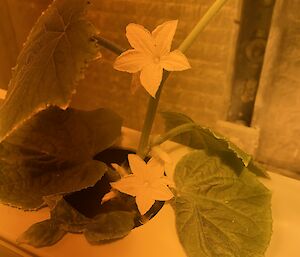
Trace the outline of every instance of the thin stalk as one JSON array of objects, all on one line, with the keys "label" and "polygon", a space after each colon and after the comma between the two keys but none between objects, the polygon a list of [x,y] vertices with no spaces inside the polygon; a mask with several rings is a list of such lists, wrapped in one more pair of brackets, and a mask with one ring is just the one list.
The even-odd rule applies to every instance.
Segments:
[{"label": "thin stalk", "polygon": [[125,49],[124,49],[118,45],[111,41],[98,35],[96,36],[95,36],[92,38],[96,40],[98,44],[111,51],[117,55],[119,55],[125,51]]},{"label": "thin stalk", "polygon": [[198,36],[204,29],[212,19],[219,11],[224,5],[228,0],[217,0],[207,11],[204,15],[185,39],[181,44],[178,49],[183,52],[185,52],[192,44],[196,39]]},{"label": "thin stalk", "polygon": [[[141,134],[140,140],[137,153],[141,158],[144,158],[147,151],[147,148],[156,113],[160,97],[163,86],[169,75],[169,73],[165,73],[165,74],[156,95],[156,98],[152,98],[150,95],[146,116]],[[190,47],[197,37],[203,30],[211,20],[228,0],[216,0],[215,2],[208,10],[181,44],[178,49],[183,52],[184,52]]]},{"label": "thin stalk", "polygon": [[161,144],[168,140],[169,140],[183,133],[193,130],[199,126],[198,124],[191,122],[192,123],[187,123],[174,128],[165,133],[166,134],[161,135],[154,140],[151,144],[150,146],[153,147]]},{"label": "thin stalk", "polygon": [[147,148],[149,141],[149,139],[152,128],[156,113],[159,101],[161,94],[162,86],[167,79],[170,73],[171,72],[164,72],[163,78],[160,86],[156,94],[156,98],[150,97],[148,102],[148,106],[143,128],[140,139],[137,153],[142,159],[146,156]]}]

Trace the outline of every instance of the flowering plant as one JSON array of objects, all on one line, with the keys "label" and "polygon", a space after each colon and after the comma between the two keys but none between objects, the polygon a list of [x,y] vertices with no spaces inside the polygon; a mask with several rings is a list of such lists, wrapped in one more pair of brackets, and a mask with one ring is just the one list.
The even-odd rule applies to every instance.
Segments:
[{"label": "flowering plant", "polygon": [[[147,221],[166,203],[171,203],[175,213],[178,236],[188,256],[263,256],[271,236],[270,192],[259,182],[257,176],[268,176],[252,158],[226,139],[207,128],[201,126],[183,114],[168,112],[162,113],[167,131],[150,141],[151,129],[162,89],[170,71],[182,71],[191,67],[184,53],[215,14],[225,4],[226,0],[217,0],[178,48],[170,51],[178,20],[168,21],[160,25],[152,33],[139,24],[129,24],[126,29],[126,35],[132,48],[124,52],[116,45],[100,37],[94,26],[85,19],[84,12],[88,4],[87,0],[55,0],[41,16],[32,30],[18,58],[5,100],[0,110],[0,176],[1,180],[0,199],[2,203],[27,210],[36,210],[45,206],[49,206],[51,218],[33,225],[18,238],[18,243],[25,243],[38,247],[48,246],[56,243],[67,233],[83,233],[91,244],[103,243],[124,237],[133,229]],[[78,81],[82,78],[87,62],[102,57],[98,49],[103,46],[119,54],[112,66],[117,70],[132,73],[134,77],[133,90],[142,85],[149,94],[149,102],[138,149],[133,153],[126,153],[117,164],[116,152],[112,147],[121,134],[122,120],[115,112],[103,108],[88,112],[70,108],[69,103]],[[165,166],[172,158],[159,147],[169,139],[188,147],[189,151],[177,164],[173,176],[167,174]],[[83,211],[74,201],[74,197],[96,189],[98,193],[96,204],[99,209],[93,214]],[[83,204],[85,199],[80,198],[79,204]]]}]

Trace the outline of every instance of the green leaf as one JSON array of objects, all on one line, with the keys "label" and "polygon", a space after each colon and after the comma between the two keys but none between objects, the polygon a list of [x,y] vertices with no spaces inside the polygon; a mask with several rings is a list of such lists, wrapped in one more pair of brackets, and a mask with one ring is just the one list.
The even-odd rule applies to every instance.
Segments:
[{"label": "green leaf", "polygon": [[88,0],[55,0],[41,16],[33,28],[17,60],[17,64],[13,71],[13,75],[8,88],[8,94],[0,110],[0,142],[25,121],[41,110],[45,109],[50,105],[56,105],[63,108],[68,106],[72,95],[75,91],[75,87],[78,82],[83,76],[83,72],[86,67],[88,62],[94,59],[99,55],[97,44],[90,39],[98,33],[95,28],[83,17],[88,4]]},{"label": "green leaf", "polygon": [[176,225],[180,240],[186,252],[189,257],[213,257],[217,256],[240,257],[246,257],[263,256],[270,241],[272,227],[272,223],[270,201],[270,193],[257,179],[255,175],[244,169],[240,176],[236,176],[234,172],[216,156],[211,156],[202,150],[196,150],[184,156],[177,165],[174,176],[177,191],[177,195],[173,204],[176,216]]},{"label": "green leaf", "polygon": [[[174,137],[174,141],[188,146],[192,148],[199,149],[205,149],[209,154],[221,156],[226,163],[234,168],[238,175],[242,170],[243,168],[248,166],[252,159],[252,157],[243,151],[238,147],[231,142],[229,140],[208,128],[198,125],[188,132],[183,133],[175,138]],[[181,125],[188,123],[194,123],[192,119],[183,114],[172,112],[163,112],[162,115],[165,121],[166,131]]]},{"label": "green leaf", "polygon": [[61,230],[57,224],[51,220],[46,220],[41,222],[40,222],[33,225],[18,238],[17,241],[19,243],[25,243],[31,245],[35,247],[41,247],[50,246],[54,244],[64,237],[63,236],[67,233],[65,231]]},{"label": "green leaf", "polygon": [[[191,130],[191,131],[183,133],[179,135],[172,139],[174,141],[181,144],[186,145],[192,148],[199,149],[203,149],[205,145],[203,139],[197,130]],[[194,123],[194,121],[187,116],[183,114],[174,112],[162,112],[161,114],[165,122],[165,131],[168,131],[181,125],[188,123]]]},{"label": "green leaf", "polygon": [[61,199],[57,204],[54,209],[51,210],[51,219],[57,223],[58,224],[60,224],[60,228],[65,231],[67,232],[78,233],[83,232],[85,228],[88,223],[92,222],[92,219],[88,218],[80,213],[70,205],[63,199]]},{"label": "green leaf", "polygon": [[95,218],[93,222],[87,225],[86,229],[84,234],[89,243],[94,244],[99,244],[107,242],[107,241],[119,239],[128,235],[130,231],[134,228],[135,222],[134,224],[134,219],[136,215],[134,212],[118,211],[111,211],[113,212],[104,213]]},{"label": "green leaf", "polygon": [[[240,159],[246,167],[248,165],[251,159],[251,156],[244,152],[239,148],[228,140],[222,136],[208,128],[199,126],[189,132],[184,133],[177,138],[176,137],[176,142],[186,145],[196,149],[205,149],[214,152],[214,151],[219,152],[228,152],[232,153]],[[165,112],[161,114],[165,120],[166,130],[169,130],[177,126],[188,123],[194,123],[194,121],[185,115],[183,114],[172,112]]]},{"label": "green leaf", "polygon": [[253,160],[251,160],[247,168],[248,168],[249,172],[250,171],[258,176],[270,179],[271,178],[269,174],[267,173],[265,168],[260,164],[257,162]]},{"label": "green leaf", "polygon": [[4,141],[16,146],[24,147],[28,149],[41,152],[79,162],[92,159],[96,154],[110,147],[121,134],[122,119],[111,110],[102,108],[91,111],[83,111],[70,108],[63,110],[56,107],[52,107],[37,114],[14,133]]},{"label": "green leaf", "polygon": [[0,146],[0,200],[5,203],[25,209],[34,209],[40,207],[43,203],[43,197],[49,195],[53,194],[73,192],[94,185],[103,175],[108,170],[104,163],[93,160],[95,154],[110,146],[120,134],[121,126],[121,121],[119,117],[110,111],[103,109],[87,112],[70,109],[64,111],[57,108],[50,108],[39,113],[34,117],[28,121],[19,129],[5,140]]},{"label": "green leaf", "polygon": [[43,197],[52,194],[60,194],[77,191],[81,189],[94,185],[102,176],[106,170],[106,165],[100,162],[92,160],[78,164],[51,156],[47,155],[40,155],[37,153],[32,152],[22,153],[23,159],[16,160],[16,163],[1,163],[0,172],[0,196],[1,202],[20,208],[28,210],[33,210],[42,206],[43,202]]},{"label": "green leaf", "polygon": [[[63,199],[58,200],[55,196],[52,200],[56,201],[56,206],[51,211],[51,219],[33,225],[19,237],[18,242],[21,243],[26,243],[36,247],[40,247],[49,246],[59,241],[66,232],[75,233],[80,233],[84,232],[86,239],[92,244],[97,244],[106,243],[110,241],[119,239],[129,234],[135,225],[136,211],[111,210],[107,210],[104,208],[102,213],[93,218],[88,218],[80,213],[70,205]],[[47,197],[49,201],[52,197]]]},{"label": "green leaf", "polygon": [[[134,197],[122,194],[120,196],[103,204],[98,201],[96,206],[90,206],[90,208],[98,208],[98,214],[92,218],[87,217],[78,211],[64,197],[56,195],[51,195],[43,198],[50,208],[51,219],[49,220],[63,231],[73,233],[84,233],[89,237],[92,244],[106,243],[109,241],[118,239],[126,235],[134,228],[136,220],[141,218],[136,206]],[[80,193],[79,191],[74,194]],[[88,209],[84,210],[88,212]],[[47,246],[45,242],[45,246]]]}]

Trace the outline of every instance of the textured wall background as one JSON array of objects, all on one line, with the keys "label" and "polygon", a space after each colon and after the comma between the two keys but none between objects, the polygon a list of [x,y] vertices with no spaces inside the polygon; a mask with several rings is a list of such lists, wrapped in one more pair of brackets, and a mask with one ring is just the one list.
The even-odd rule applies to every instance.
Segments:
[{"label": "textured wall background", "polygon": [[263,71],[258,94],[256,101],[256,107],[253,125],[261,128],[258,156],[260,160],[273,166],[291,170],[300,173],[300,75],[300,0],[277,0],[274,13]]},{"label": "textured wall background", "polygon": [[[300,77],[300,0],[277,0],[261,81],[255,108],[255,114],[252,125],[261,129],[258,156],[260,161],[285,169],[300,173],[300,121]],[[226,119],[230,98],[233,62],[236,46],[236,39],[239,27],[238,23],[241,0],[230,0],[214,20],[201,35],[196,43],[187,53],[193,67],[190,71],[172,73],[165,87],[159,109],[183,112],[189,115],[200,123],[210,126],[215,126],[216,121]],[[125,48],[129,48],[125,35],[125,28],[128,23],[133,22],[139,23],[152,30],[159,24],[170,19],[179,19],[179,27],[174,41],[173,48],[177,47],[197,21],[214,1],[208,0],[91,0],[92,4],[89,15],[95,24],[99,27],[101,34],[109,39],[114,40]],[[129,89],[131,78],[130,74],[114,71],[111,64],[116,56],[102,49],[103,59],[92,64],[85,80],[79,86],[72,104],[77,107],[85,109],[91,109],[101,107],[110,107],[124,117],[125,125],[139,130],[142,125],[142,118],[145,112],[147,103],[147,95],[142,89],[137,92],[135,96],[131,95]],[[10,75],[10,68],[14,65],[16,57],[31,27],[43,9],[47,7],[51,0],[0,0],[0,88],[6,88]],[[161,126],[156,125],[155,132],[162,130]]]},{"label": "textured wall background", "polygon": [[[233,63],[238,26],[234,23],[238,15],[238,0],[230,0],[202,34],[197,41],[186,54],[193,68],[188,71],[173,73],[166,84],[161,100],[159,110],[170,110],[186,113],[199,122],[212,127],[218,119],[225,119],[229,103]],[[100,30],[102,36],[114,41],[125,48],[130,48],[124,33],[126,25],[132,22],[139,23],[151,30],[166,20],[179,19],[179,24],[173,45],[173,50],[178,46],[208,8],[215,0],[92,0],[89,15],[91,19]],[[72,105],[82,109],[92,109],[100,107],[108,107],[119,113],[124,119],[124,125],[136,129],[141,129],[148,100],[148,96],[142,88],[133,96],[130,92],[131,75],[113,70],[112,65],[115,55],[103,49],[103,58],[91,65],[85,80],[78,87],[78,94],[74,96]],[[31,28],[43,9],[47,7],[51,0],[0,0],[1,25],[0,30],[0,58],[7,61],[1,63],[0,88],[6,88],[11,75],[10,69],[15,65],[17,55]],[[159,126],[155,126],[155,131],[161,130],[163,126],[161,122]]]},{"label": "textured wall background", "polygon": [[[238,26],[234,22],[238,13],[238,1],[230,0],[219,14],[201,35],[198,40],[186,54],[190,61],[193,68],[188,71],[173,73],[166,84],[163,92],[159,109],[183,112],[189,115],[199,122],[212,126],[216,120],[225,118],[229,102],[233,57]],[[102,36],[114,41],[125,48],[130,48],[124,33],[126,25],[132,22],[142,24],[151,31],[158,25],[167,20],[174,19],[179,19],[178,29],[176,33],[173,48],[177,47],[199,19],[214,1],[210,0],[113,0],[104,0],[102,1],[94,1],[90,14],[93,21],[99,28]],[[130,74],[114,71],[111,64],[116,56],[103,50],[103,58],[99,63],[95,63],[87,76],[86,82],[78,88],[78,94],[74,97],[73,105],[80,108],[89,109],[103,106],[112,108],[125,118],[125,125],[135,129],[141,129],[143,116],[146,110],[148,97],[143,89],[139,90],[133,97],[129,90],[131,78]],[[156,132],[162,128],[162,123],[154,128]]]},{"label": "textured wall background", "polygon": [[33,0],[28,1],[14,0],[0,0],[0,69],[0,88],[6,89],[11,76],[11,68],[15,65],[17,56],[32,26],[35,22],[37,18],[40,14],[42,9],[46,8],[50,1],[46,0],[33,1]]}]

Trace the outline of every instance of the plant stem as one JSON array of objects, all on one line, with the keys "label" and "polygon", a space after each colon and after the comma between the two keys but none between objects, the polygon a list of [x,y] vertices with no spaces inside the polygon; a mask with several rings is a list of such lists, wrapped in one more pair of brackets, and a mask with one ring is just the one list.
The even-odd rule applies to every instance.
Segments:
[{"label": "plant stem", "polygon": [[95,39],[99,45],[100,45],[113,52],[117,55],[119,55],[125,51],[125,49],[124,49],[113,42],[109,41],[109,40],[102,37],[98,35],[96,36],[94,36],[93,39]]},{"label": "plant stem", "polygon": [[161,93],[162,87],[162,86],[167,79],[170,73],[171,72],[164,72],[163,78],[160,86],[156,94],[156,98],[150,97],[148,102],[148,106],[143,128],[140,139],[138,148],[137,153],[142,159],[144,159],[147,153],[147,148],[149,141],[149,139],[153,124],[157,109]]},{"label": "plant stem", "polygon": [[169,140],[181,134],[192,130],[198,127],[199,125],[195,123],[191,122],[192,123],[187,123],[174,128],[165,133],[166,134],[161,135],[154,140],[151,145],[151,147],[153,147],[161,144],[168,140]]},{"label": "plant stem", "polygon": [[214,4],[211,6],[200,20],[189,34],[181,44],[178,49],[183,52],[184,52],[190,47],[197,37],[204,29],[211,20],[219,11],[228,0],[216,0]]},{"label": "plant stem", "polygon": [[[140,140],[138,148],[137,153],[141,158],[144,158],[147,151],[147,147],[149,142],[149,139],[151,132],[157,109],[162,89],[163,86],[169,75],[169,72],[165,72],[161,83],[156,95],[156,98],[152,98],[150,95],[146,116],[141,134]],[[210,21],[218,12],[222,7],[228,0],[216,0],[215,2],[208,10],[181,44],[178,49],[184,53],[192,44]]]}]

